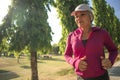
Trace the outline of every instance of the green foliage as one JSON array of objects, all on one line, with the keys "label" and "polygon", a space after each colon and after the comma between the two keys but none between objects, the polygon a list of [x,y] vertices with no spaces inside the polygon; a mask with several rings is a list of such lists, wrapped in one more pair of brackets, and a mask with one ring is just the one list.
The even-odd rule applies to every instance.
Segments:
[{"label": "green foliage", "polygon": [[[106,1],[104,0],[99,0],[95,1],[97,0],[92,0],[92,4],[94,11],[93,9],[94,13],[94,23],[99,26],[101,27],[105,27],[108,23],[106,19],[107,19],[107,7],[106,9],[107,5],[106,7]],[[104,23],[104,24],[103,25],[103,23]]]},{"label": "green foliage", "polygon": [[53,44],[52,47],[52,53],[58,55],[59,53],[59,46],[57,44]]},{"label": "green foliage", "polygon": [[73,10],[74,10],[76,6],[82,3],[87,3],[88,5],[88,0],[75,0],[77,1],[71,0],[56,0],[54,7],[56,8],[58,14],[58,18],[59,17],[62,28],[62,37],[59,43],[60,48],[60,52],[62,52],[63,53],[65,49],[66,39],[69,33],[70,32],[76,29],[77,27],[73,17],[70,16],[72,15],[70,15]]},{"label": "green foliage", "polygon": [[40,0],[42,1],[36,0],[12,0],[12,5],[11,5],[8,13],[5,18],[4,17],[3,23],[0,28],[1,34],[3,35],[0,35],[2,39],[5,37],[8,39],[10,46],[10,50],[20,51],[24,49],[27,46],[30,51],[34,51],[41,50],[47,48],[48,50],[51,46],[50,42],[51,42],[52,39],[51,34],[52,32],[50,27],[47,21],[48,17],[47,14],[47,10],[45,6],[47,0]]},{"label": "green foliage", "polygon": [[106,29],[110,34],[112,37],[112,38],[117,45],[118,45],[119,42],[120,44],[120,36],[119,38],[120,33],[117,31],[120,31],[119,25],[120,23],[119,19],[115,16],[114,10],[115,9],[110,6],[111,5],[106,4],[106,1],[104,0],[92,0],[92,3],[94,11],[94,21],[95,25],[99,26]]},{"label": "green foliage", "polygon": [[[0,45],[0,52],[6,52],[8,51],[9,45],[8,46],[9,42],[8,43],[6,38],[5,37],[2,41],[2,43]],[[0,54],[1,54],[2,53],[0,53]]]},{"label": "green foliage", "polygon": [[61,75],[59,76],[64,76],[70,74],[74,74],[74,69],[72,68],[70,69],[62,69],[62,70],[57,72],[57,74]]}]

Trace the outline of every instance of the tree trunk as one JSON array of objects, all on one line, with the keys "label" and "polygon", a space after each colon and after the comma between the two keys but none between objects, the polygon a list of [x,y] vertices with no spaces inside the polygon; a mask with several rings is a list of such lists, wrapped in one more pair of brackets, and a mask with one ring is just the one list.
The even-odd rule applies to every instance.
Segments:
[{"label": "tree trunk", "polygon": [[17,59],[17,63],[20,64],[20,60],[19,62],[20,58],[18,55]]},{"label": "tree trunk", "polygon": [[31,52],[31,71],[32,75],[31,76],[31,80],[38,80],[38,76],[37,63],[37,52],[36,51],[34,52],[35,51]]}]

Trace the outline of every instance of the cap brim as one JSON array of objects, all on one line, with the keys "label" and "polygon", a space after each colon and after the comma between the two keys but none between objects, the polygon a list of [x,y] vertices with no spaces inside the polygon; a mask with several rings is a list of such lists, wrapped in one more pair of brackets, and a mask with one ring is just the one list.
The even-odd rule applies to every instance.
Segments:
[{"label": "cap brim", "polygon": [[[89,11],[87,10],[81,10],[77,11],[73,11],[71,14],[71,16],[73,16],[77,13],[75,12],[85,11]],[[90,10],[89,12],[91,12]]]},{"label": "cap brim", "polygon": [[76,12],[80,12],[78,11],[73,11],[71,14],[71,16],[74,16]]}]

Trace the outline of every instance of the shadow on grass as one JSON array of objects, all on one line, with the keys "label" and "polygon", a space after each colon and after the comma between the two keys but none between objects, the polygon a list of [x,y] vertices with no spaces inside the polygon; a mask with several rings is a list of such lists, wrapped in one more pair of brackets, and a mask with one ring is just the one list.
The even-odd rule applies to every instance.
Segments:
[{"label": "shadow on grass", "polygon": [[45,63],[45,62],[38,60],[37,59],[37,63]]},{"label": "shadow on grass", "polygon": [[32,68],[29,66],[21,66],[21,68],[28,69]]},{"label": "shadow on grass", "polygon": [[[51,61],[56,61],[65,62],[65,60],[57,58],[47,58],[49,59],[45,58],[40,59],[38,60],[44,60],[42,61],[46,60]],[[40,63],[45,63],[41,61],[40,61]]]},{"label": "shadow on grass", "polygon": [[0,80],[10,80],[18,77],[20,76],[15,73],[10,71],[8,71],[4,70],[0,70]]},{"label": "shadow on grass", "polygon": [[65,62],[65,60],[57,58],[53,58],[50,60],[56,61]]},{"label": "shadow on grass", "polygon": [[0,75],[2,73],[6,73],[10,71],[2,70],[0,70]]},{"label": "shadow on grass", "polygon": [[114,67],[109,70],[107,71],[109,71],[109,75],[112,76],[120,76],[120,66],[115,66],[117,67]]},{"label": "shadow on grass", "polygon": [[70,69],[63,69],[57,72],[56,74],[57,74],[61,76],[67,75],[70,74],[74,74],[74,69],[72,68]]}]

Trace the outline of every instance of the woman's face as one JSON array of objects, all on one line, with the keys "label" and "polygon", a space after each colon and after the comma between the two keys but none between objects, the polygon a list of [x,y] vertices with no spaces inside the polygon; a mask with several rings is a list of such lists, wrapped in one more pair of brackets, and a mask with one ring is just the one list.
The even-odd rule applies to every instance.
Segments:
[{"label": "woman's face", "polygon": [[79,27],[83,27],[81,28],[88,27],[91,25],[91,17],[89,12],[87,11],[79,11],[75,13],[74,18],[75,16],[75,21],[78,26]]}]

